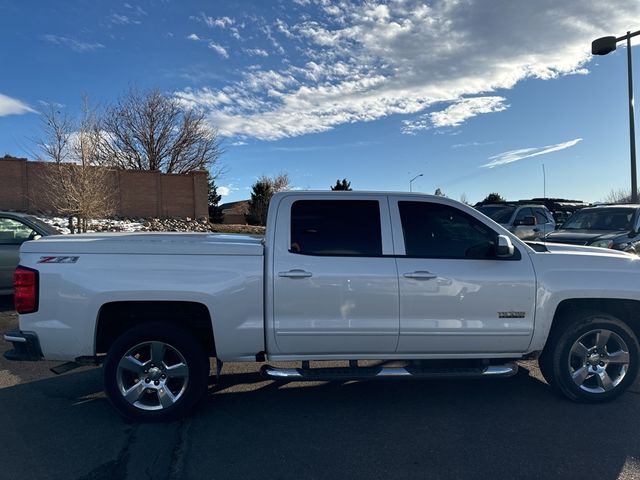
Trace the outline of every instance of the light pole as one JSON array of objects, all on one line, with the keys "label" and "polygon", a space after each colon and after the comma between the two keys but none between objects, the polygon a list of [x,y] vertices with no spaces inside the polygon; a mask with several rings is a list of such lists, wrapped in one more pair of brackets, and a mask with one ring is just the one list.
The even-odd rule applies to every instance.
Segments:
[{"label": "light pole", "polygon": [[412,191],[412,182],[418,178],[423,176],[422,172],[421,174],[416,175],[415,177],[411,179],[409,183],[410,191],[411,193]]},{"label": "light pole", "polygon": [[631,163],[631,199],[632,203],[638,203],[637,179],[636,166],[635,131],[634,112],[633,86],[631,38],[640,34],[640,30],[635,32],[628,31],[625,35],[619,37],[611,36],[602,37],[597,39],[592,42],[592,54],[597,55],[605,55],[616,50],[617,43],[624,40],[627,41],[628,90],[629,104],[630,153]]}]

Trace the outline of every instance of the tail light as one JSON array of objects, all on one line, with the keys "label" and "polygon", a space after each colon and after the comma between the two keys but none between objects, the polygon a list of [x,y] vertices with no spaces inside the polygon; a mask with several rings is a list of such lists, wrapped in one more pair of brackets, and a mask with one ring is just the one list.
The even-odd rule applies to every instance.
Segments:
[{"label": "tail light", "polygon": [[32,313],[38,311],[38,271],[22,266],[18,266],[14,273],[14,285],[15,291],[14,295],[15,309],[20,314]]}]

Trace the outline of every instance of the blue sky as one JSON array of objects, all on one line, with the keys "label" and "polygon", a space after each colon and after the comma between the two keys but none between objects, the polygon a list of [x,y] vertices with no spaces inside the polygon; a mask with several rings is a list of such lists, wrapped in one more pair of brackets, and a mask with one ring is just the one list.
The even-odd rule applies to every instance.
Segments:
[{"label": "blue sky", "polygon": [[[348,178],[355,189],[407,191],[411,177],[423,173],[413,184],[414,190],[432,193],[439,187],[450,197],[478,201],[492,191],[511,199],[543,196],[542,164],[546,170],[547,195],[598,202],[614,189],[629,188],[629,171],[626,51],[622,47],[606,57],[590,57],[590,43],[595,37],[640,29],[640,1],[605,2],[592,0],[496,0],[489,2],[478,0],[403,0],[348,2],[341,0],[255,0],[251,1],[131,0],[126,2],[77,0],[58,2],[23,0],[0,3],[0,60],[3,70],[0,86],[0,152],[33,158],[42,107],[51,102],[74,114],[79,110],[82,92],[100,106],[113,101],[130,87],[157,88],[180,99],[185,108],[202,109],[223,138],[226,151],[220,162],[226,173],[217,180],[226,202],[248,198],[250,186],[258,176],[288,173],[295,188],[327,189],[339,178]],[[635,47],[636,72],[640,71],[640,55]]]}]

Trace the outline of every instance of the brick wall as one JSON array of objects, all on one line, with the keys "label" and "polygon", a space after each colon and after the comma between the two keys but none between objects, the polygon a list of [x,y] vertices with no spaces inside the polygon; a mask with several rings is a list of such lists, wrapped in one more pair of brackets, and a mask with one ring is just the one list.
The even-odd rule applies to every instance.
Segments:
[{"label": "brick wall", "polygon": [[[207,184],[207,172],[195,172],[183,175],[163,174],[158,172],[114,170],[109,177],[116,194],[116,215],[121,217],[204,218],[208,217]],[[14,158],[0,158],[0,210],[25,211],[35,213],[55,213],[47,203],[42,193],[47,188],[46,177],[47,163]]]}]

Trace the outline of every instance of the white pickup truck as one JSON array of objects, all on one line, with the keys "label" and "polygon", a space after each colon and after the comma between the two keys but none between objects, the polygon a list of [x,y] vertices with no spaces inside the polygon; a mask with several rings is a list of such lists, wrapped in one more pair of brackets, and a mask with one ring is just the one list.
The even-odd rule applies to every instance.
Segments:
[{"label": "white pickup truck", "polygon": [[[176,418],[189,410],[207,389],[211,357],[215,357],[218,374],[223,362],[302,361],[301,368],[261,367],[264,376],[283,381],[415,377],[509,376],[516,372],[518,359],[538,357],[542,373],[550,385],[573,401],[602,402],[618,396],[635,380],[638,371],[640,326],[640,259],[626,253],[597,248],[562,245],[527,244],[476,210],[446,198],[412,194],[349,192],[288,192],[275,195],[270,204],[266,237],[206,234],[96,234],[50,237],[24,243],[15,277],[16,306],[19,313],[19,330],[4,335],[15,347],[5,355],[14,360],[50,359],[68,362],[58,372],[84,363],[103,363],[105,391],[116,409],[125,416],[139,420]],[[340,361],[340,367],[309,368],[309,361]]]}]

